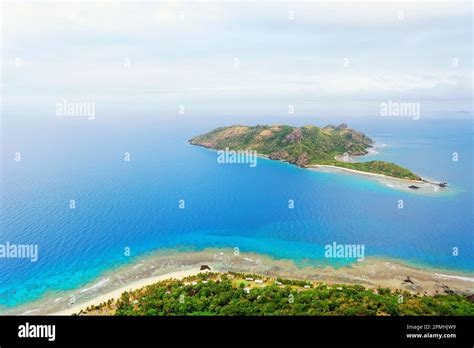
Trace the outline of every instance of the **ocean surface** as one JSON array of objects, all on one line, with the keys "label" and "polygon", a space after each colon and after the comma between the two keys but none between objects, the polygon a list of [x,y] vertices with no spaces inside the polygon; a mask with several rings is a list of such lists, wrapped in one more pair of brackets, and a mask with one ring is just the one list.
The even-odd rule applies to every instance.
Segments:
[{"label": "ocean surface", "polygon": [[[134,257],[162,248],[178,248],[237,247],[241,250],[268,254],[274,257],[292,259],[301,264],[330,264],[324,257],[324,245],[332,243],[364,244],[366,255],[401,259],[410,263],[474,273],[473,230],[473,129],[471,120],[421,120],[366,118],[329,120],[317,118],[232,118],[175,116],[159,117],[147,112],[132,117],[117,114],[89,121],[48,116],[27,122],[20,117],[5,117],[3,122],[0,243],[38,244],[39,256],[37,263],[24,259],[0,259],[0,306],[11,307],[40,298],[49,290],[61,291],[79,287],[97,278],[106,270],[133,261]],[[342,123],[363,132],[385,146],[368,159],[382,159],[400,164],[425,177],[450,183],[450,193],[430,196],[394,190],[374,181],[354,175],[315,172],[279,162],[259,159],[255,169],[246,164],[218,164],[216,152],[189,145],[186,140],[217,127],[234,124],[285,123],[295,125],[315,124],[319,126]],[[14,152],[22,152],[22,162],[14,161]],[[124,152],[130,152],[131,162],[124,161]],[[76,209],[69,209],[70,199],[75,199]],[[129,247],[132,257],[124,256],[124,249]],[[288,209],[288,200],[294,200],[294,209]],[[404,200],[404,209],[398,209],[398,200]],[[179,200],[184,200],[185,208],[180,210]],[[458,162],[452,160],[453,152],[458,154]],[[459,255],[453,256],[453,247],[458,248]]]}]

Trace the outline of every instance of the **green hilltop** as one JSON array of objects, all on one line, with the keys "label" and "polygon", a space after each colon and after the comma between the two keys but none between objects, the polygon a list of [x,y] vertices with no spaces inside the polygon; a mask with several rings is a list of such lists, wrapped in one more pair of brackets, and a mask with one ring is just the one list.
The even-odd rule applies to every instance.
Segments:
[{"label": "green hilltop", "polygon": [[321,128],[311,125],[300,127],[296,127],[285,125],[265,125],[249,126],[237,125],[218,128],[210,132],[195,137],[190,140],[191,144],[219,150],[255,150],[258,154],[266,156],[271,159],[285,161],[303,167],[315,165],[329,165],[366,172],[380,174],[403,179],[421,180],[421,177],[404,168],[393,163],[381,161],[355,162],[345,162],[335,159],[342,155],[355,156],[364,155],[368,153],[367,149],[372,147],[373,140],[361,132],[348,128],[346,124],[336,126],[331,125]]}]

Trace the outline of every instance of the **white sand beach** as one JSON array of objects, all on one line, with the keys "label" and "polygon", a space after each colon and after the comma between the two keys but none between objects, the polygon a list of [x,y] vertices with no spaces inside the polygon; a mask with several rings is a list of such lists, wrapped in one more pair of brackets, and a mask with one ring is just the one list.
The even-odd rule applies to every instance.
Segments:
[{"label": "white sand beach", "polygon": [[[332,165],[319,165],[312,164],[302,167],[302,168],[320,172],[340,174],[346,174],[362,176],[369,179],[376,181],[380,184],[388,188],[418,194],[438,195],[440,194],[453,193],[453,190],[449,188],[442,188],[436,183],[429,181],[431,180],[424,181],[396,178],[382,174],[366,172]],[[377,147],[368,149],[369,153],[367,155],[357,156],[353,156],[350,158],[358,158],[378,154],[377,149],[387,146],[383,144]],[[295,165],[285,161],[272,159],[267,155],[259,153],[258,152],[257,157],[265,160],[282,162],[291,165]],[[217,152],[217,150],[199,145],[196,146],[212,152]],[[343,161],[341,156],[335,156],[335,159],[339,161]],[[408,187],[413,185],[416,186],[416,190]]]},{"label": "white sand beach", "polygon": [[110,292],[108,292],[93,299],[86,302],[74,304],[68,308],[57,312],[50,313],[50,315],[70,315],[77,313],[81,310],[93,305],[97,305],[101,303],[106,302],[111,299],[118,299],[123,292],[139,289],[145,286],[150,285],[163,280],[170,279],[182,279],[194,275],[204,271],[200,271],[199,267],[194,267],[187,270],[181,271],[177,271],[157,276],[142,279],[133,282],[128,285],[119,288]]},{"label": "white sand beach", "polygon": [[[329,165],[310,165],[305,168],[321,172],[357,175],[366,177],[369,179],[374,180],[387,187],[393,189],[401,190],[406,192],[424,194],[440,194],[448,192],[448,189],[442,188],[438,185],[434,183],[415,180],[396,178],[382,174],[365,172],[347,168]],[[408,187],[412,185],[418,187],[416,190]]]}]

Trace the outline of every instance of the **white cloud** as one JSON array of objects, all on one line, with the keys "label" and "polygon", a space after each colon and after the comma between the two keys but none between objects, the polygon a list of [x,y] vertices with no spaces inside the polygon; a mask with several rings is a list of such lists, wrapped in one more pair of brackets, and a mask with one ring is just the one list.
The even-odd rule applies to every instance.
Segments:
[{"label": "white cloud", "polygon": [[[189,1],[68,3],[64,2],[12,3],[3,4],[4,70],[2,89],[4,94],[29,96],[91,95],[105,99],[142,96],[162,102],[176,103],[182,100],[209,101],[222,100],[254,102],[259,99],[272,100],[336,97],[353,98],[389,98],[393,96],[424,98],[471,98],[472,55],[469,37],[471,23],[462,20],[471,9],[469,3],[456,1],[431,3],[403,0],[394,2],[357,2],[349,1],[333,3],[215,2]],[[450,65],[452,57],[458,57],[462,64],[455,70]],[[350,57],[351,65],[347,70],[342,67],[343,57]],[[239,57],[242,66],[236,70],[232,64],[235,57]],[[290,8],[295,14],[295,21],[287,20]],[[449,24],[449,30],[439,26],[439,20]],[[124,67],[125,58],[130,60],[130,67]],[[397,15],[403,10],[403,22]],[[25,63],[18,67],[18,59]]]}]

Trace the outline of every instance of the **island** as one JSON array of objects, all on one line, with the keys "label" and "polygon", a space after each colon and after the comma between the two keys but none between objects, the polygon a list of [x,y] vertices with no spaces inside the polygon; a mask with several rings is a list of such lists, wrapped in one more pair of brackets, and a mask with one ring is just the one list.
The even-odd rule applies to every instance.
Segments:
[{"label": "island", "polygon": [[350,128],[344,123],[338,126],[329,125],[322,128],[312,125],[297,127],[286,125],[260,125],[254,126],[236,125],[218,128],[207,133],[189,139],[190,144],[217,150],[231,149],[235,151],[244,150],[254,150],[261,156],[290,163],[304,168],[335,167],[355,172],[379,175],[409,181],[410,185],[405,186],[410,189],[417,187],[412,183],[423,184],[431,184],[443,188],[447,186],[446,182],[432,183],[406,168],[393,163],[377,160],[362,162],[355,162],[353,157],[367,155],[374,144],[373,140],[361,132]]}]

